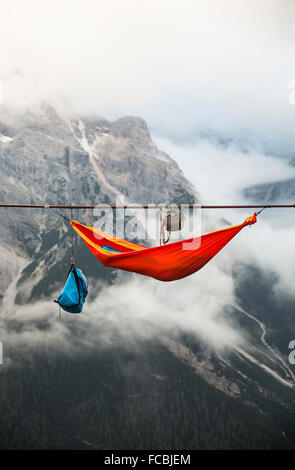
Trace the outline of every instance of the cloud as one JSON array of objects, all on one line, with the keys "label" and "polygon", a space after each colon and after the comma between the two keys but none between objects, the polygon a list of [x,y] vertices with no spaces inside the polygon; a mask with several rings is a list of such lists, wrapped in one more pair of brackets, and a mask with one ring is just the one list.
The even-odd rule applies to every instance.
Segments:
[{"label": "cloud", "polygon": [[[211,142],[206,139],[200,139],[196,144],[178,145],[164,138],[154,137],[156,144],[174,158],[182,169],[185,175],[195,186],[201,195],[202,203],[216,205],[248,204],[252,202],[246,199],[243,194],[243,190],[251,185],[276,181],[282,181],[295,176],[295,169],[289,166],[285,160],[271,156],[267,156],[254,150],[244,153],[234,146],[225,147]],[[294,284],[295,270],[295,259],[293,245],[295,234],[293,209],[267,209],[258,218],[257,225],[244,229],[237,238],[227,246],[223,256],[224,264],[229,269],[235,263],[251,263],[258,266],[262,269],[276,273],[279,278],[277,289],[286,292],[290,295],[295,296]],[[227,209],[215,211],[202,211],[202,232],[220,227],[230,223],[234,224],[238,223],[255,211],[248,209],[236,210]],[[282,201],[291,204],[295,201]]]},{"label": "cloud", "polygon": [[133,347],[145,340],[161,339],[166,337],[177,338],[180,333],[186,332],[194,335],[218,351],[243,343],[242,335],[230,325],[230,320],[225,318],[223,313],[224,305],[231,303],[233,298],[233,281],[229,275],[221,271],[212,263],[207,269],[184,280],[170,283],[161,283],[155,280],[139,276],[135,276],[127,283],[106,287],[93,302],[85,302],[83,315],[71,315],[63,312],[60,320],[57,307],[50,302],[39,302],[24,306],[15,306],[6,311],[2,312],[1,339],[5,347],[12,347],[31,351],[45,347],[47,351],[63,351],[68,354],[80,353],[81,350],[107,348],[120,342]]},{"label": "cloud", "polygon": [[11,0],[2,4],[0,19],[0,77],[4,84],[4,101],[17,105],[42,97],[47,100],[61,101],[80,112],[94,112],[112,119],[125,114],[133,114],[143,116],[152,127],[161,128],[163,132],[185,132],[189,129],[196,132],[200,129],[212,128],[231,135],[246,129],[268,140],[291,146],[293,142],[295,119],[295,107],[289,104],[288,97],[291,91],[287,86],[295,77],[295,67],[293,57],[295,5],[293,1],[259,0],[254,3],[242,0],[236,1],[170,0],[139,2],[134,0],[116,1],[79,0],[67,1]]},{"label": "cloud", "polygon": [[183,171],[186,177],[190,180],[201,195],[202,200],[209,204],[222,204],[245,203],[245,199],[243,196],[243,189],[256,184],[273,182],[275,180],[284,180],[290,178],[295,177],[295,168],[288,165],[288,163],[276,157],[271,156],[250,148],[248,152],[241,151],[236,145],[223,146],[204,138],[199,138],[196,143],[179,145],[166,138],[160,137],[154,134],[153,139],[157,146],[166,152],[174,159],[175,159]]}]

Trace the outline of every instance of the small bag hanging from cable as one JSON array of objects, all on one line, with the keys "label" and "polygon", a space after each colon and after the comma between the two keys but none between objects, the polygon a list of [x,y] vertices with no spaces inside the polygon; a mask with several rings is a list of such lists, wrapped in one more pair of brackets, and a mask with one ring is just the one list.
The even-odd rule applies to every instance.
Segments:
[{"label": "small bag hanging from cable", "polygon": [[[168,243],[170,241],[171,233],[177,231],[181,231],[183,227],[184,218],[183,209],[181,205],[177,206],[178,205],[172,205],[167,208],[164,208],[166,214],[163,219],[162,226],[162,240],[164,244]],[[167,236],[165,238],[165,232],[167,232]]]},{"label": "small bag hanging from cable", "polygon": [[[88,293],[88,282],[86,278],[81,269],[76,268],[75,264],[74,247],[74,233],[72,228],[71,247],[71,264],[67,279],[63,289],[60,295],[57,300],[54,300],[62,309],[70,313],[80,313]],[[72,219],[72,207],[71,209],[71,221]]]}]

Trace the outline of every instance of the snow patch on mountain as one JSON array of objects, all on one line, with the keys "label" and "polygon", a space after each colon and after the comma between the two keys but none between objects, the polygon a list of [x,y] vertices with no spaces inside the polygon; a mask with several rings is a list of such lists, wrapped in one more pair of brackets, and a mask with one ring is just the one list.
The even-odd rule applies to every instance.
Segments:
[{"label": "snow patch on mountain", "polygon": [[1,142],[5,144],[9,143],[13,141],[13,138],[2,134],[0,132],[0,142]]}]

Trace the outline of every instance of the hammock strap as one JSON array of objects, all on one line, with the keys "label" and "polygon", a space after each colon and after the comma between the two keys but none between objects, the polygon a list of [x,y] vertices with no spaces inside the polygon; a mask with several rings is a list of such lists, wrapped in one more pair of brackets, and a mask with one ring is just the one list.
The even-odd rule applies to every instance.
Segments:
[{"label": "hammock strap", "polygon": [[58,215],[64,219],[69,222],[71,222],[71,220],[67,217],[54,208],[50,207],[49,205],[45,205],[44,208],[46,208],[50,209],[56,213]]},{"label": "hammock strap", "polygon": [[268,208],[271,208],[271,206],[267,206],[263,207],[260,211],[256,212],[256,215],[258,215],[264,210]]}]

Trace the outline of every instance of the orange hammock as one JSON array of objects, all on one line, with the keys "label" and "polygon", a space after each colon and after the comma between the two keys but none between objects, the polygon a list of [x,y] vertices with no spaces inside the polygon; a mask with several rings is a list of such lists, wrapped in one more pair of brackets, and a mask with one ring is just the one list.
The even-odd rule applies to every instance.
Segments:
[{"label": "orange hammock", "polygon": [[95,228],[82,225],[75,221],[71,221],[71,225],[82,238],[88,247],[102,264],[152,277],[162,281],[171,281],[180,279],[190,275],[202,268],[208,262],[235,236],[239,233],[241,229],[256,222],[256,212],[251,217],[247,218],[244,222],[238,225],[219,230],[194,238],[151,248],[136,244],[110,236]]}]

